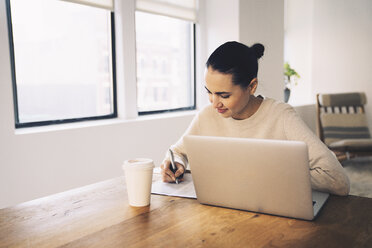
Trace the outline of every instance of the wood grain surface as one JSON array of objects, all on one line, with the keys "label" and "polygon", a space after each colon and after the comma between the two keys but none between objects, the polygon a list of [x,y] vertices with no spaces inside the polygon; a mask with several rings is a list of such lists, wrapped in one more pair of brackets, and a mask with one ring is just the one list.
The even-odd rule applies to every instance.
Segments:
[{"label": "wood grain surface", "polygon": [[342,197],[331,196],[317,218],[313,221],[306,221],[231,209],[203,205],[192,199],[155,195],[151,195],[151,205],[146,207],[132,207],[128,205],[127,194],[123,177],[122,177],[28,202],[0,210],[0,247],[158,247],[372,247],[372,199],[353,196]]}]

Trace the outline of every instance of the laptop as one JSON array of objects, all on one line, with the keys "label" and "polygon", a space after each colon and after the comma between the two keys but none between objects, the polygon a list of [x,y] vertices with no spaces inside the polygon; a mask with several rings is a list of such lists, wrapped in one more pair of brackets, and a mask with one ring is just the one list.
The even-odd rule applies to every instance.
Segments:
[{"label": "laptop", "polygon": [[291,141],[260,139],[202,136],[186,135],[183,140],[185,145],[197,199],[200,203],[210,205],[231,208],[307,220],[313,220],[328,198],[329,194],[311,190],[307,143],[299,141]]}]

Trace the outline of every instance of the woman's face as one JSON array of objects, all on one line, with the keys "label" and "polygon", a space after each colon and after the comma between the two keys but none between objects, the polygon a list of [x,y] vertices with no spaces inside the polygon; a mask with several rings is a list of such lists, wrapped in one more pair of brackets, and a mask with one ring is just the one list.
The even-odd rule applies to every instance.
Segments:
[{"label": "woman's face", "polygon": [[232,74],[224,74],[212,69],[210,66],[206,71],[205,76],[205,87],[209,96],[209,100],[213,106],[219,114],[226,118],[231,117],[235,119],[244,119],[248,117],[251,109],[249,104],[251,97],[255,91],[257,84],[256,79],[252,80],[250,86],[245,89],[238,85],[234,85],[232,81]]}]

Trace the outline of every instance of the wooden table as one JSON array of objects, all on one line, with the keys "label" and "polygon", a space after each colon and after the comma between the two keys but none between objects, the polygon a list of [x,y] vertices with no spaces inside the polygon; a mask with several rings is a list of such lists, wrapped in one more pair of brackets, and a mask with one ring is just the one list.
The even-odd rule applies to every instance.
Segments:
[{"label": "wooden table", "polygon": [[196,200],[166,196],[152,195],[150,207],[137,208],[129,206],[123,176],[92,185],[28,202],[0,210],[0,247],[100,247],[193,247],[372,247],[372,199],[353,196],[343,197],[331,196],[317,218],[313,221],[306,221],[230,209],[201,205]]}]

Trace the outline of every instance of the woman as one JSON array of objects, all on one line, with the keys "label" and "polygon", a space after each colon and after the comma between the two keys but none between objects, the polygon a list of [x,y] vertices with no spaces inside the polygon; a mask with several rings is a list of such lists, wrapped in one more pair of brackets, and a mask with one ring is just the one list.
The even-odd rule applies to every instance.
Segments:
[{"label": "woman", "polygon": [[[211,105],[207,106],[197,114],[185,134],[212,136],[236,137],[303,141],[307,144],[309,151],[309,161],[312,189],[339,195],[348,195],[350,187],[349,180],[342,167],[334,155],[305,124],[290,105],[267,98],[254,95],[257,85],[258,59],[262,57],[265,47],[261,44],[255,44],[251,47],[237,42],[227,42],[216,49],[211,55],[206,63],[205,86]],[[161,166],[162,170],[162,177],[164,182],[174,182],[176,178],[183,174],[187,165],[187,156],[181,137],[179,141],[171,147],[173,151],[177,168],[176,174],[171,171],[169,157],[165,158]]]}]

